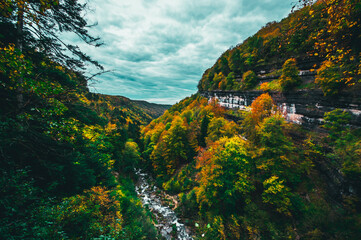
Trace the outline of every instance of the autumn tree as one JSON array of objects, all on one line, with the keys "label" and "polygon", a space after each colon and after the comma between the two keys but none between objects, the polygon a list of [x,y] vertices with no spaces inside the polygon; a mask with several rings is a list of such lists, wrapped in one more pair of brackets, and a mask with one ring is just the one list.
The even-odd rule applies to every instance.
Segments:
[{"label": "autumn tree", "polygon": [[331,96],[337,94],[345,85],[345,83],[342,78],[342,72],[341,68],[336,65],[331,61],[324,61],[321,66],[317,71],[317,75],[315,81],[316,84],[320,86],[325,96]]},{"label": "autumn tree", "polygon": [[237,49],[232,50],[230,56],[229,65],[230,69],[233,73],[237,73],[237,74],[241,72],[242,70],[242,63],[240,54],[241,54],[240,50],[236,48]]},{"label": "autumn tree", "polygon": [[251,169],[250,159],[247,155],[244,146],[244,142],[238,137],[234,137],[232,138],[223,138],[212,144],[209,149],[202,153],[197,160],[197,167],[201,170],[199,174],[198,179],[200,185],[196,191],[199,204],[202,212],[210,211],[214,214],[228,215],[242,208],[242,204],[249,200],[247,195],[254,190],[250,177]]},{"label": "autumn tree", "polygon": [[343,0],[332,0],[323,2],[324,8],[322,9],[322,13],[325,17],[325,23],[324,27],[317,35],[318,41],[314,44],[318,54],[326,58],[322,64],[318,72],[318,76],[316,78],[316,82],[322,89],[325,95],[331,95],[336,94],[344,87],[350,87],[360,82],[360,70],[361,62],[360,55],[361,49],[359,43],[361,39],[360,37],[361,25],[361,10],[359,1]]},{"label": "autumn tree", "polygon": [[[225,77],[223,73],[221,72],[217,74],[216,73],[213,79],[213,84],[211,90],[215,90],[220,88],[220,84],[225,80]],[[224,86],[226,86],[226,83],[224,83]]]},{"label": "autumn tree", "polygon": [[247,138],[248,138],[253,141],[256,141],[257,135],[255,130],[255,126],[259,126],[262,121],[266,118],[270,116],[277,111],[277,108],[273,101],[272,97],[267,93],[265,93],[256,98],[252,103],[250,107],[250,111],[248,112],[244,112],[244,119],[241,126],[243,131]]},{"label": "autumn tree", "polygon": [[264,177],[271,175],[276,175],[285,179],[290,180],[290,182],[296,182],[299,176],[293,168],[295,166],[295,162],[293,161],[292,154],[294,150],[292,142],[290,138],[286,135],[285,131],[285,127],[286,123],[284,119],[280,114],[276,114],[268,117],[263,120],[261,124],[257,128],[257,136],[258,142],[255,143],[258,166],[257,167],[261,172],[261,176]]},{"label": "autumn tree", "polygon": [[[83,67],[84,62],[90,62],[101,68],[99,64],[81,51],[77,46],[69,44],[63,41],[59,36],[62,32],[71,32],[75,34],[86,43],[95,46],[101,46],[100,39],[89,34],[87,29],[88,25],[82,14],[87,4],[82,4],[78,1],[54,0],[31,1],[23,0],[11,0],[2,2],[0,6],[2,16],[16,25],[17,37],[16,47],[22,51],[24,47],[24,37],[25,33],[31,33],[26,36],[31,37],[32,41],[26,40],[26,47],[36,47],[46,52],[48,56],[55,60],[59,63],[71,67]],[[77,58],[73,58],[66,55],[65,49],[73,54]]]},{"label": "autumn tree", "polygon": [[292,58],[287,60],[286,60],[282,68],[282,74],[280,78],[279,77],[279,82],[283,91],[288,91],[297,86],[301,83],[301,79],[299,75],[299,71],[296,64],[296,59]]},{"label": "autumn tree", "polygon": [[206,142],[215,141],[222,137],[223,136],[231,137],[236,134],[237,130],[237,125],[233,122],[228,121],[222,117],[214,117],[216,118],[212,118],[208,126]]},{"label": "autumn tree", "polygon": [[290,189],[286,186],[284,185],[284,181],[279,179],[277,176],[273,176],[268,179],[266,179],[263,183],[264,188],[264,192],[262,194],[262,198],[264,202],[274,206],[275,207],[277,212],[290,216],[291,215],[290,210],[291,203],[290,198]]},{"label": "autumn tree", "polygon": [[258,78],[256,74],[251,70],[249,70],[243,74],[241,84],[241,88],[247,90],[245,89],[250,89],[254,87],[258,82]]}]

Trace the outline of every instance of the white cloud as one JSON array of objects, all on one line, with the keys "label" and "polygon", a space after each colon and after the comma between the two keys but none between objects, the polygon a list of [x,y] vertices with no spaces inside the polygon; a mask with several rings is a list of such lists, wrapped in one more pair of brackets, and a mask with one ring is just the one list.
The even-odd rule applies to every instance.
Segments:
[{"label": "white cloud", "polygon": [[213,1],[209,0],[135,0],[129,1],[107,0],[89,0],[89,6],[94,11],[88,11],[86,16],[91,24],[98,21],[98,25],[90,30],[93,35],[99,35],[106,45],[95,49],[80,43],[81,48],[100,63],[107,69],[113,70],[112,73],[101,75],[93,90],[102,93],[116,95],[122,95],[134,99],[142,99],[153,102],[172,104],[196,92],[196,86],[204,71],[213,65],[221,53],[252,35],[261,27],[269,21],[278,20],[287,15],[291,8],[290,2],[282,0],[260,0],[256,1],[228,0]]}]

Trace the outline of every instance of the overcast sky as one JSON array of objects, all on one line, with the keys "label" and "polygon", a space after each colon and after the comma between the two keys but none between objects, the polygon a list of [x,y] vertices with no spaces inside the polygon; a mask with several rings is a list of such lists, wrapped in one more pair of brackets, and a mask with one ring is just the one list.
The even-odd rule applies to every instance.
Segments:
[{"label": "overcast sky", "polygon": [[125,96],[134,99],[141,99],[156,103],[173,104],[197,91],[197,84],[205,70],[213,65],[219,56],[230,47],[236,45],[255,33],[269,21],[278,21],[287,16],[291,9],[292,0],[165,0],[88,0],[90,9],[86,14],[89,23],[99,23],[90,31],[94,35],[100,35],[105,45],[99,48],[93,48],[80,44],[83,51],[98,61],[108,70],[113,72],[99,76],[96,82],[91,84],[91,91],[100,93]]}]

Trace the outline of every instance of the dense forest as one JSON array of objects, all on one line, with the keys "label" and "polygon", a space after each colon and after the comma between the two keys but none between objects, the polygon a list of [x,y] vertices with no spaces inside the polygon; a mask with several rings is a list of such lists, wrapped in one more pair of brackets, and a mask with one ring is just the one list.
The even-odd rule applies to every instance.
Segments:
[{"label": "dense forest", "polygon": [[[318,2],[302,1],[306,6],[293,12],[280,22],[269,23],[258,32],[243,43],[226,51],[210,69],[206,70],[198,86],[199,91],[260,90],[266,92],[254,100],[247,111],[229,110],[220,107],[215,100],[210,100],[196,94],[171,107],[163,116],[151,122],[142,132],[144,166],[152,172],[158,185],[171,194],[177,194],[180,202],[177,210],[201,239],[357,239],[361,238],[360,225],[360,169],[361,130],[350,125],[351,113],[338,109],[326,113],[321,127],[311,130],[286,122],[285,118],[267,91],[291,92],[296,89],[322,89],[324,95],[336,97],[339,92],[347,88],[350,92],[359,90],[360,82],[361,2],[344,0],[316,1]],[[313,82],[303,82],[300,76],[300,70],[307,70],[315,77]],[[263,81],[270,76],[273,81]]]},{"label": "dense forest", "polygon": [[[360,2],[356,0],[320,0],[313,4],[308,3],[313,1],[299,1],[305,2],[306,6],[293,12],[286,18],[279,22],[270,22],[254,35],[235,47],[224,52],[212,67],[205,71],[198,85],[199,91],[224,90],[245,90],[260,89],[266,91],[287,91],[297,88],[321,88],[325,95],[333,95],[346,88],[358,89],[360,84],[361,53],[361,11]],[[310,83],[303,83],[298,75],[300,69],[316,73],[316,81]],[[272,77],[274,81],[263,81],[268,77]]]},{"label": "dense forest", "polygon": [[[361,239],[361,129],[350,124],[351,114],[346,111],[338,109],[325,113],[323,125],[312,130],[288,122],[267,91],[291,91],[298,88],[321,88],[325,95],[335,96],[344,89],[357,92],[360,86],[361,64],[361,1],[353,0],[301,1],[305,5],[280,22],[272,22],[241,44],[225,52],[210,69],[206,70],[198,85],[199,91],[253,90],[258,89],[265,91],[245,111],[222,108],[215,99],[207,99],[197,93],[172,106],[156,105],[123,97],[91,93],[88,88],[90,81],[99,74],[90,77],[86,67],[91,66],[104,73],[103,67],[75,46],[60,38],[65,31],[75,34],[84,42],[97,48],[102,45],[101,39],[90,35],[83,13],[85,4],[69,0],[7,0],[0,3],[0,239],[162,239],[153,213],[143,204],[135,190],[140,169],[152,176],[159,193],[165,192],[177,202],[173,208],[191,230],[194,239]],[[299,73],[301,69],[314,72],[315,82],[303,83]],[[259,81],[268,76],[276,76],[272,81]]]},{"label": "dense forest", "polygon": [[152,118],[149,114],[157,114],[163,106],[152,108],[150,104],[146,112],[130,99],[90,93],[87,86],[89,77],[85,73],[85,64],[92,64],[103,70],[100,65],[80,51],[77,47],[65,43],[59,38],[60,32],[74,32],[87,43],[97,46],[100,40],[88,34],[85,21],[82,17],[82,11],[85,6],[75,1],[61,1],[1,1],[0,44],[0,94],[1,98],[0,117],[0,152],[1,158],[0,197],[0,239],[156,239],[157,233],[148,212],[144,210],[134,190],[134,169],[140,163],[140,150],[138,145],[140,125],[149,123]]},{"label": "dense forest", "polygon": [[[191,226],[196,226],[195,231],[204,239],[357,239],[361,237],[360,226],[360,175],[361,130],[346,126],[350,117],[347,112],[336,110],[326,114],[324,128],[327,132],[316,132],[308,131],[297,125],[286,122],[270,96],[266,92],[253,102],[249,111],[240,112],[219,107],[217,103],[197,95],[188,98],[175,105],[160,118],[154,120],[142,130],[142,139],[144,146],[143,158],[148,169],[153,172],[158,184],[171,194],[178,194],[180,203],[177,209]],[[229,116],[236,116],[240,119],[237,123],[231,120]]]}]

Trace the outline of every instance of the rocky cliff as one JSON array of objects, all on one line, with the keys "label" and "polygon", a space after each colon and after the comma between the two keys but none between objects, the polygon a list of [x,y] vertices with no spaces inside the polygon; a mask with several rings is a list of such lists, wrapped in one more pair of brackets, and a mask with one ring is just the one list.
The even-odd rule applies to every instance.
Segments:
[{"label": "rocky cliff", "polygon": [[[349,91],[341,92],[338,96],[328,97],[324,96],[321,90],[299,90],[287,93],[270,92],[270,94],[288,121],[308,127],[312,127],[317,126],[323,123],[323,117],[325,112],[328,112],[338,108],[350,112],[352,116],[351,124],[355,126],[361,126],[361,93],[358,91]],[[204,91],[199,93],[209,99],[214,98],[218,99],[220,105],[229,108],[244,109],[248,106],[250,106],[254,99],[261,95],[264,91]]]}]

